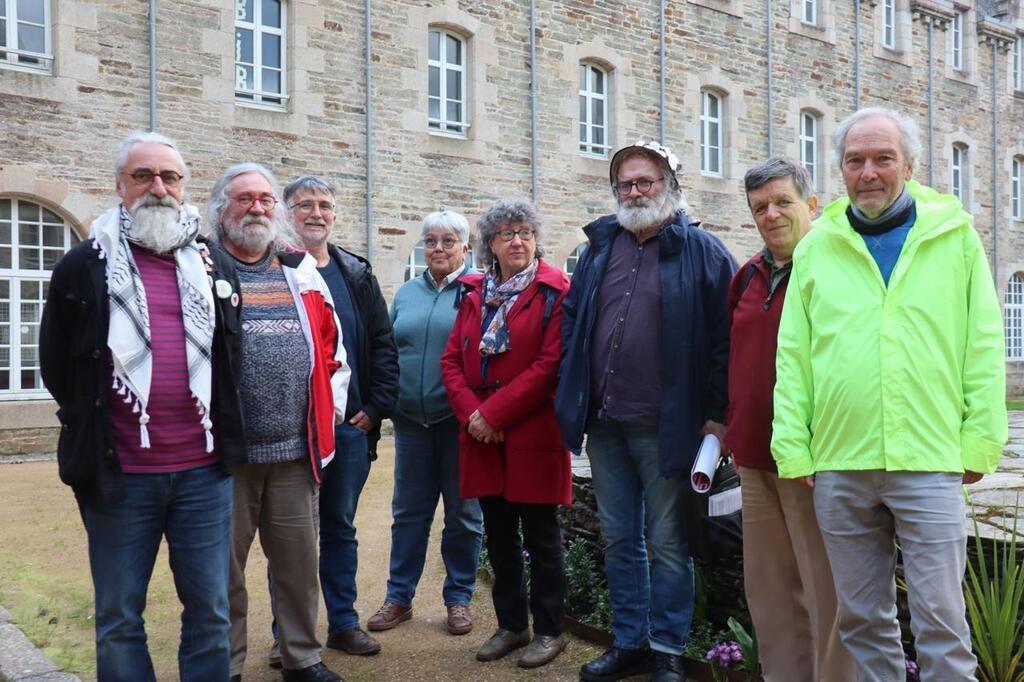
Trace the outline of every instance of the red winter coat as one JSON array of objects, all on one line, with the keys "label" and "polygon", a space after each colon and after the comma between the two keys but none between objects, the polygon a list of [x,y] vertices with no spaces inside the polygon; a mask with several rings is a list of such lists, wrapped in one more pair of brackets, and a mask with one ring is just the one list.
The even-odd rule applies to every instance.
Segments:
[{"label": "red winter coat", "polygon": [[[460,424],[460,493],[465,499],[499,494],[511,502],[554,504],[571,504],[571,475],[569,453],[564,447],[554,412],[553,404],[560,354],[561,302],[568,290],[568,278],[559,270],[540,260],[535,279],[518,297],[507,318],[511,348],[507,351],[490,358],[488,369],[488,388],[483,387],[479,346],[482,334],[482,274],[470,274],[460,278],[467,292],[462,301],[441,362],[442,376],[454,413]],[[496,445],[482,443],[469,436],[465,426],[471,414],[478,409],[484,418],[495,430],[504,432],[504,443]],[[557,297],[549,303],[543,287],[556,291]],[[545,308],[549,308],[549,320],[544,324]]]}]

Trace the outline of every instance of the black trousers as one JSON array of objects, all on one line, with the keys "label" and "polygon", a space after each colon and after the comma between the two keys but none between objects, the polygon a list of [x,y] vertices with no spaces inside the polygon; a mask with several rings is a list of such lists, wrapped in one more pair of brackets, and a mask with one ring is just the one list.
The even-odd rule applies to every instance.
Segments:
[{"label": "black trousers", "polygon": [[[488,496],[478,499],[483,513],[487,547],[495,576],[492,598],[499,626],[514,633],[524,630],[529,626],[527,604],[533,616],[534,635],[559,636],[562,631],[565,589],[561,534],[556,515],[556,504],[512,503],[499,496]],[[530,593],[528,602],[525,582],[523,548],[524,544],[529,555],[531,576]],[[523,540],[521,544],[518,529],[522,521]]]}]

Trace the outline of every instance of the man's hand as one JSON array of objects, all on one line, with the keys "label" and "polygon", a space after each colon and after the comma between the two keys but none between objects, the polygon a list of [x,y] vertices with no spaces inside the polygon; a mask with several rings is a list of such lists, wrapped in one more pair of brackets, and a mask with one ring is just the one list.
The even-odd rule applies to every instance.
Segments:
[{"label": "man's hand", "polygon": [[983,478],[984,474],[976,472],[970,471],[965,471],[962,480],[963,484],[967,485],[975,483],[979,481]]},{"label": "man's hand", "polygon": [[478,411],[473,412],[467,422],[467,430],[472,437],[481,442],[492,444],[503,442],[504,437],[502,432],[497,431],[491,427]]},{"label": "man's hand", "polygon": [[806,485],[812,489],[815,485],[815,475],[811,475],[807,476],[798,477],[796,480],[803,482]]},{"label": "man's hand", "polygon": [[349,421],[350,424],[356,428],[364,432],[369,432],[374,426],[373,420],[363,411],[361,410],[353,416]]},{"label": "man's hand", "polygon": [[725,444],[726,428],[724,425],[712,420],[707,420],[704,425],[701,431],[701,435],[713,434],[718,440],[723,454],[728,454],[728,449]]}]

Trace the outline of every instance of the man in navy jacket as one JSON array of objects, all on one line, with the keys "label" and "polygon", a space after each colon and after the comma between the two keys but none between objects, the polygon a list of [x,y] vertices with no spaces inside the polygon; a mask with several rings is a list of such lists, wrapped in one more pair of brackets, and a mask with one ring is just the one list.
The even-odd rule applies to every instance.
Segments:
[{"label": "man in navy jacket", "polygon": [[[684,485],[704,432],[724,438],[729,332],[725,298],[736,265],[721,241],[689,220],[676,174],[679,164],[674,154],[658,143],[638,143],[617,151],[610,165],[610,181],[619,209],[583,228],[590,242],[577,264],[565,302],[562,328],[563,350],[555,409],[567,447],[578,453],[585,432],[604,543],[612,610],[613,648],[581,668],[582,680],[615,680],[652,669],[655,682],[684,681],[682,659],[693,610],[693,579],[682,512]],[[654,554],[653,571],[644,546],[648,543]]]}]

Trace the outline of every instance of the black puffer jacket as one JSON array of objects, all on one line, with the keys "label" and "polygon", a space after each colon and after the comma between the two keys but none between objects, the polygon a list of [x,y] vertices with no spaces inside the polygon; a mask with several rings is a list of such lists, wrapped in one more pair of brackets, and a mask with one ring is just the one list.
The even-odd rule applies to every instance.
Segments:
[{"label": "black puffer jacket", "polygon": [[[40,362],[43,381],[59,406],[57,414],[61,427],[58,449],[59,473],[62,481],[73,488],[76,495],[101,502],[111,502],[123,499],[124,489],[108,416],[108,296],[104,261],[90,239],[72,248],[57,265],[52,276],[40,330]],[[216,326],[213,341],[213,401],[211,415],[216,446],[222,466],[227,470],[245,462],[244,426],[237,386],[241,368],[239,299],[215,297]],[[230,258],[218,250],[211,249],[212,268],[207,267],[213,280],[227,280],[235,293],[239,291],[239,282]]]}]

